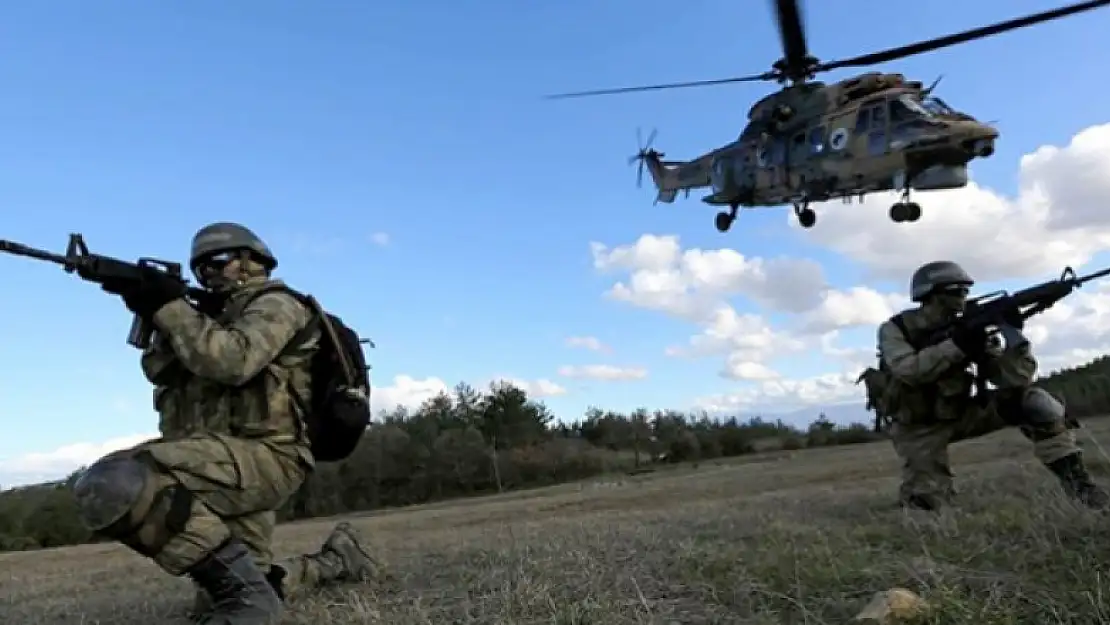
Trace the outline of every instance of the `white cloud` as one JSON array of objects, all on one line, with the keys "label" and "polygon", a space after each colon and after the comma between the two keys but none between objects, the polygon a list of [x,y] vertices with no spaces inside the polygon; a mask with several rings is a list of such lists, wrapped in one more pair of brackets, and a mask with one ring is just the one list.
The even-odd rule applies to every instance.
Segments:
[{"label": "white cloud", "polygon": [[636,367],[620,367],[611,365],[597,364],[595,365],[571,366],[563,366],[558,369],[558,374],[563,377],[592,379],[602,381],[625,381],[642,379],[647,377],[647,369]]},{"label": "white cloud", "polygon": [[98,443],[85,442],[69,444],[48,452],[33,452],[0,460],[0,487],[5,488],[42,482],[62,478],[82,466],[86,466],[110,452],[130,447],[158,435],[151,433],[119,437]]},{"label": "white cloud", "polygon": [[577,337],[569,337],[563,342],[567,347],[574,348],[580,348],[598,352],[610,352],[611,348],[603,343],[598,338],[591,336],[581,336]]},{"label": "white cloud", "polygon": [[697,398],[694,403],[697,407],[712,413],[750,413],[759,411],[784,412],[807,406],[839,403],[849,400],[862,400],[862,391],[854,384],[859,372],[843,372],[826,374],[798,380],[780,379],[764,381],[756,385],[733,392]]},{"label": "white cloud", "polygon": [[727,353],[741,360],[759,361],[777,354],[799,351],[806,346],[805,342],[784,332],[775,331],[762,316],[754,314],[741,314],[728,304],[720,304],[707,318],[704,330],[691,338],[686,347],[674,346],[666,348],[665,353],[672,356],[700,357]]},{"label": "white cloud", "polygon": [[[884,294],[864,286],[836,290],[827,285],[822,267],[813,260],[797,258],[767,259],[747,257],[731,249],[683,249],[677,236],[644,234],[633,244],[611,247],[595,242],[590,244],[595,268],[603,272],[627,272],[627,279],[617,281],[605,294],[610,298],[691,322],[702,328],[684,345],[667,345],[665,354],[676,357],[723,356],[722,377],[740,380],[770,380],[778,375],[768,364],[770,359],[796,355],[820,348],[820,335],[850,327],[876,325],[908,305],[908,298],[898,294]],[[776,312],[796,313],[783,327],[774,327],[763,313],[739,312],[730,302],[732,296],[745,296],[754,304]]]},{"label": "white cloud", "polygon": [[1040,365],[1040,373],[1045,374],[1057,369],[1081,364],[1099,356],[1110,354],[1110,278],[1095,285],[1089,285],[1076,292],[1047,311],[1029,320],[1024,333],[1033,341]]},{"label": "white cloud", "polygon": [[388,246],[391,241],[389,234],[385,232],[375,232],[370,235],[370,241],[376,245],[383,247]]},{"label": "white cloud", "polygon": [[400,406],[409,409],[413,409],[442,392],[449,392],[452,388],[442,379],[435,377],[430,377],[419,379],[406,375],[398,375],[393,378],[392,384],[385,386],[375,385],[372,380],[371,403],[373,414],[377,414],[382,410],[391,411]]},{"label": "white cloud", "polygon": [[820,349],[822,354],[830,357],[843,364],[848,371],[862,371],[865,367],[873,366],[877,358],[877,346],[874,341],[868,341],[865,345],[859,346],[844,347],[837,344],[840,337],[840,331],[832,331],[820,336]]},{"label": "white cloud", "polygon": [[677,236],[644,234],[633,244],[611,248],[598,242],[590,243],[595,268],[602,272],[625,271],[630,274],[627,282],[619,281],[606,293],[610,298],[697,321],[710,314],[722,298],[733,295],[744,295],[775,309],[793,312],[806,311],[817,304],[825,287],[824,274],[820,264],[808,259],[784,258],[770,259],[750,258],[730,249],[702,250],[697,248],[682,250]]},{"label": "white cloud", "polygon": [[540,398],[560,396],[567,394],[567,390],[562,386],[548,379],[540,379],[532,381],[509,377],[498,377],[493,380],[506,382],[526,392],[532,398]]},{"label": "white cloud", "polygon": [[720,373],[724,377],[736,380],[746,380],[759,381],[772,380],[780,377],[777,372],[758,362],[744,360],[735,354],[731,354],[726,361],[725,367]]},{"label": "white cloud", "polygon": [[828,290],[823,293],[820,305],[803,315],[802,330],[806,332],[822,333],[857,326],[877,326],[897,312],[912,305],[908,297],[898,294],[883,294],[865,286],[857,286],[844,290]]}]

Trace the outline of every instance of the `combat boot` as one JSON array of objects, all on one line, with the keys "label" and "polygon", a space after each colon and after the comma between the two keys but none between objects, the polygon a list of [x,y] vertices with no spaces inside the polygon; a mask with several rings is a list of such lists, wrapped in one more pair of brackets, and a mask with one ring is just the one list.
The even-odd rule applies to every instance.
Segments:
[{"label": "combat boot", "polygon": [[1094,510],[1103,511],[1110,508],[1110,495],[1105,490],[1094,483],[1083,462],[1081,453],[1076,452],[1045,465],[1059,479],[1066,493],[1071,497],[1082,504]]},{"label": "combat boot", "polygon": [[319,583],[357,581],[367,581],[380,577],[384,572],[384,568],[380,561],[373,557],[363,545],[363,541],[353,526],[346,522],[342,522],[333,529],[319,552],[310,556],[320,566]]},{"label": "combat boot", "polygon": [[198,615],[199,625],[273,625],[279,621],[282,611],[282,603],[264,574],[258,569],[245,545],[233,538],[191,568],[187,574],[208,597],[209,605],[205,613]]}]

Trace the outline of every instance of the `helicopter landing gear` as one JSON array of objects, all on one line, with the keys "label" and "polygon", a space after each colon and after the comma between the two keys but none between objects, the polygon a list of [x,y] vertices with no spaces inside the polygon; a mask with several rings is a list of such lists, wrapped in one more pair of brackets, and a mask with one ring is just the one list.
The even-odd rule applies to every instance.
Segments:
[{"label": "helicopter landing gear", "polygon": [[736,219],[739,205],[735,204],[730,206],[729,211],[722,211],[717,214],[715,218],[715,225],[718,231],[722,233],[727,232]]},{"label": "helicopter landing gear", "polygon": [[902,199],[891,207],[889,214],[892,221],[896,223],[911,222],[916,222],[922,216],[922,210],[919,204],[909,201],[909,192],[904,190]]},{"label": "helicopter landing gear", "polygon": [[814,210],[808,207],[808,203],[794,203],[794,211],[800,226],[807,229],[813,227],[815,224],[817,216]]}]

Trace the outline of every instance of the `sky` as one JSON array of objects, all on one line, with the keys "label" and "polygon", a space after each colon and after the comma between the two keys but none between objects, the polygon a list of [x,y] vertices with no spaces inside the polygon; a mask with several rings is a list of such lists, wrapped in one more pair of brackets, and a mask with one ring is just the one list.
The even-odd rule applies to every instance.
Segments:
[{"label": "sky", "polygon": [[[906,303],[908,276],[922,262],[946,257],[965,264],[985,291],[1054,278],[1066,263],[1086,267],[1109,262],[1110,214],[1101,210],[1110,187],[1110,88],[1101,79],[1110,11],[1103,10],[880,66],[927,82],[944,75],[937,92],[951,105],[1000,126],[996,154],[972,163],[972,184],[962,190],[918,194],[925,215],[915,225],[890,223],[890,197],[869,197],[863,205],[819,204],[816,227],[801,231],[785,207],[743,211],[728,235],[713,229],[714,209],[692,197],[653,206],[654,190],[635,186],[636,127],[659,129],[655,146],[672,158],[691,158],[736,138],[751,104],[777,86],[754,84],[560,101],[541,99],[553,92],[731,76],[764,71],[781,53],[768,3],[709,0],[588,3],[275,1],[59,2],[9,4],[0,9],[0,115],[5,131],[0,147],[0,237],[62,252],[69,232],[82,232],[92,251],[121,258],[158,257],[185,262],[192,233],[210,221],[237,220],[262,235],[279,256],[278,276],[309,292],[378,345],[372,352],[375,408],[412,405],[462,380],[481,387],[496,379],[514,380],[541,398],[564,420],[578,419],[587,407],[703,409],[716,413],[808,415],[828,406],[863,403],[854,377],[873,360],[875,326]],[[130,316],[120,302],[46,262],[0,257],[0,283],[7,285],[0,381],[0,487],[58,477],[106,452],[156,434],[156,419],[136,351],[124,344]],[[1052,0],[898,2],[809,2],[805,9],[811,52],[831,60],[1050,8]],[[1030,326],[1045,372],[1110,351],[1110,289],[1089,287]]]}]

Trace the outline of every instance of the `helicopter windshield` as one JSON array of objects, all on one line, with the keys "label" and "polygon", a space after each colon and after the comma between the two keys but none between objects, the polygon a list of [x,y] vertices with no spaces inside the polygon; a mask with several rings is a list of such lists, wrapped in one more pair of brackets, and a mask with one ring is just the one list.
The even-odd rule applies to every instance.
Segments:
[{"label": "helicopter windshield", "polygon": [[933,111],[914,98],[907,94],[901,94],[893,104],[899,104],[903,106],[913,115],[919,117],[929,118],[933,117]]},{"label": "helicopter windshield", "polygon": [[956,113],[950,106],[938,97],[930,96],[923,100],[922,105],[932,113],[938,115],[952,115]]}]

